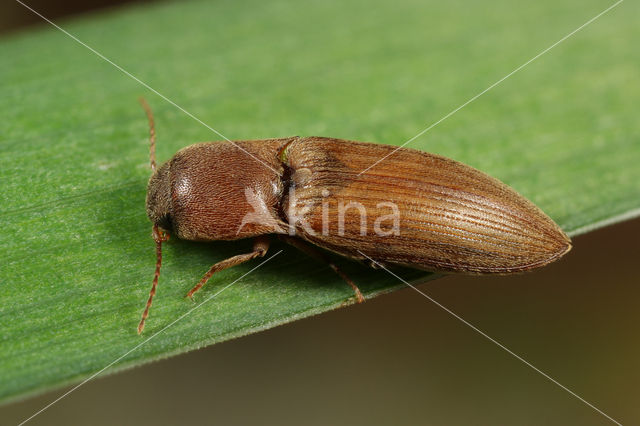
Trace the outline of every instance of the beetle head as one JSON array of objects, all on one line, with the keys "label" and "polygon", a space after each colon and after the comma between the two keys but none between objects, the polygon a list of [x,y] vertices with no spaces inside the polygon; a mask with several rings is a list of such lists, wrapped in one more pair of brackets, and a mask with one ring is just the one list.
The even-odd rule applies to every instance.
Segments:
[{"label": "beetle head", "polygon": [[167,162],[154,172],[149,181],[148,185],[146,201],[146,208],[147,214],[152,223],[165,231],[171,233],[173,232],[173,225],[172,220],[173,212],[171,196],[170,169],[170,162]]}]

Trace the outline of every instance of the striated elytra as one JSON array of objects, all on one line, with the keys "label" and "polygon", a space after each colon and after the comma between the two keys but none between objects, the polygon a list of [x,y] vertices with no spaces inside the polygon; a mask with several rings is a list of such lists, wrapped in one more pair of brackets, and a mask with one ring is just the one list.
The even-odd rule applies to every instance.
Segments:
[{"label": "striated elytra", "polygon": [[[383,265],[402,265],[431,271],[476,274],[503,274],[521,272],[543,266],[559,258],[571,249],[570,238],[535,205],[503,183],[471,167],[447,158],[407,148],[321,137],[296,137],[247,141],[199,143],[182,149],[155,171],[153,120],[147,106],[151,126],[152,164],[154,172],[149,182],[146,204],[147,213],[152,223],[158,258],[151,293],[138,330],[142,331],[157,284],[161,261],[161,245],[171,233],[181,239],[199,241],[232,240],[255,237],[254,250],[216,263],[189,293],[190,298],[215,272],[266,254],[269,244],[268,235],[273,234],[314,256],[322,258],[352,286],[359,301],[364,300],[356,285],[320,252],[314,246],[369,263],[368,257]],[[375,167],[367,168],[386,156]]]}]

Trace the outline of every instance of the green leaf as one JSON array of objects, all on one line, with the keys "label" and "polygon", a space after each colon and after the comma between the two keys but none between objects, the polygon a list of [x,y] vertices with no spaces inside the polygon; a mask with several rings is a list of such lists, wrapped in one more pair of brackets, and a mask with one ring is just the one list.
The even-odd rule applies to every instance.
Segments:
[{"label": "green leaf", "polygon": [[[154,246],[144,208],[148,168],[147,122],[136,97],[146,95],[156,114],[159,159],[166,160],[182,146],[221,138],[55,28],[44,26],[0,40],[0,174],[1,190],[0,221],[0,398],[5,401],[86,378],[117,360],[107,371],[114,371],[264,329],[345,305],[353,292],[325,266],[279,243],[271,252],[284,251],[248,276],[259,260],[218,273],[196,297],[197,306],[183,297],[213,262],[249,249],[248,241],[202,244],[173,240],[165,246],[164,264],[158,293],[143,337],[137,336],[136,327],[149,290],[155,261]],[[487,2],[337,2],[252,1],[181,2],[132,7],[60,23],[65,29],[232,140],[299,135],[322,135],[357,140],[402,144],[612,4],[603,1],[565,2],[542,1],[521,6],[502,0]],[[640,214],[640,122],[637,118],[637,101],[640,97],[637,4],[626,1],[413,141],[409,146],[457,159],[501,179],[535,202],[565,229],[574,234]],[[369,297],[403,287],[395,278],[344,259],[336,259]],[[434,276],[418,272],[402,271],[403,277],[421,282]]]}]

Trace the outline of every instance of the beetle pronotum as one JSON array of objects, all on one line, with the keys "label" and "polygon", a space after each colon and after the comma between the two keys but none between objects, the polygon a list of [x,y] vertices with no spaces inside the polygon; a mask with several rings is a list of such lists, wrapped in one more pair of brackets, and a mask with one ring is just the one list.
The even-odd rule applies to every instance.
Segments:
[{"label": "beetle pronotum", "polygon": [[[187,296],[192,297],[214,273],[266,254],[269,246],[268,234],[274,234],[311,255],[322,258],[352,287],[359,303],[364,299],[358,287],[319,251],[313,245],[350,258],[369,262],[363,254],[382,265],[402,265],[431,271],[474,274],[504,274],[520,272],[543,266],[559,258],[571,249],[570,238],[535,205],[503,183],[471,167],[444,157],[406,148],[321,137],[293,137],[247,141],[198,143],[182,149],[160,167],[156,169],[154,120],[149,106],[142,100],[150,124],[150,160],[152,171],[146,199],[146,212],[152,223],[157,256],[156,267],[149,298],[138,327],[138,333],[142,332],[157,287],[161,264],[161,246],[171,233],[182,239],[197,241],[233,240],[252,237],[255,241],[251,252],[234,256],[214,264]],[[367,167],[386,156],[385,160],[363,173]]]}]

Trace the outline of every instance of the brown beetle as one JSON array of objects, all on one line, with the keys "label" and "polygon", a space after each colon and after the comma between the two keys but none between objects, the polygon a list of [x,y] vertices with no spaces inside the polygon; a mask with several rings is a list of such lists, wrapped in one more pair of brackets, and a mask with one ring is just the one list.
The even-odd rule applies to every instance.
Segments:
[{"label": "brown beetle", "polygon": [[[155,293],[161,264],[161,245],[171,232],[181,239],[197,241],[233,240],[254,237],[255,243],[251,252],[234,256],[213,265],[187,296],[191,297],[216,272],[264,255],[269,247],[268,234],[274,234],[311,255],[322,258],[353,288],[359,302],[365,300],[357,286],[312,245],[358,260],[374,259],[380,265],[402,265],[431,271],[474,274],[504,274],[524,271],[543,266],[559,258],[571,249],[570,239],[554,222],[532,203],[501,182],[471,167],[444,157],[406,148],[320,137],[295,137],[248,141],[200,143],[183,148],[157,170],[155,164],[155,132],[151,110],[142,100],[150,122],[150,153],[153,172],[148,185],[146,211],[152,223],[157,255],[156,270],[149,298],[138,328],[141,333]],[[386,156],[385,160],[368,169],[371,164]]]}]

